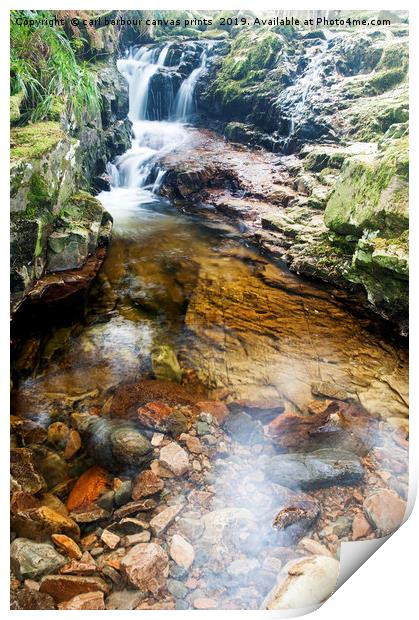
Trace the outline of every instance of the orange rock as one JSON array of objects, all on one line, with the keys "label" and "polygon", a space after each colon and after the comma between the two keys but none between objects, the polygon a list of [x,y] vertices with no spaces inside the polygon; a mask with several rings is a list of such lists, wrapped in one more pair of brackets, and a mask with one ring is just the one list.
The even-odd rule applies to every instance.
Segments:
[{"label": "orange rock", "polygon": [[221,401],[201,401],[197,403],[197,406],[201,412],[211,414],[215,420],[217,420],[220,425],[224,421],[229,414],[229,410],[225,404]]},{"label": "orange rock", "polygon": [[103,592],[97,591],[95,592],[87,592],[83,594],[78,595],[67,601],[59,604],[58,607],[61,610],[105,610],[104,597]]},{"label": "orange rock", "polygon": [[51,538],[53,542],[59,549],[63,551],[71,558],[80,559],[82,555],[82,553],[78,545],[72,539],[65,535],[57,534],[52,534]]},{"label": "orange rock", "polygon": [[71,599],[75,596],[86,593],[100,591],[107,594],[110,588],[105,581],[98,577],[75,576],[65,575],[48,575],[42,578],[40,588],[40,593],[46,593],[53,597],[57,604]]},{"label": "orange rock", "polygon": [[138,421],[145,427],[153,429],[162,427],[164,425],[164,421],[173,413],[173,408],[161,401],[156,401],[154,402],[150,402],[139,408],[137,414]]},{"label": "orange rock", "polygon": [[77,481],[68,498],[67,503],[67,508],[72,511],[89,504],[95,501],[103,492],[107,487],[109,479],[107,471],[98,466],[93,466],[85,472],[82,475]]},{"label": "orange rock", "polygon": [[135,479],[133,484],[132,495],[132,500],[138,500],[144,497],[149,497],[155,494],[160,492],[164,487],[164,483],[162,479],[157,476],[152,470],[147,470],[140,473]]},{"label": "orange rock", "polygon": [[18,536],[25,538],[29,538],[38,541],[43,541],[48,539],[53,534],[64,534],[72,537],[79,538],[80,532],[79,528],[74,520],[59,513],[45,506],[24,511],[11,517],[12,527]]},{"label": "orange rock", "polygon": [[329,420],[330,416],[338,410],[338,404],[332,401],[320,414],[307,416],[296,413],[286,412],[278,416],[267,425],[267,435],[283,448],[290,448],[299,446],[310,438],[310,435],[314,433]]}]

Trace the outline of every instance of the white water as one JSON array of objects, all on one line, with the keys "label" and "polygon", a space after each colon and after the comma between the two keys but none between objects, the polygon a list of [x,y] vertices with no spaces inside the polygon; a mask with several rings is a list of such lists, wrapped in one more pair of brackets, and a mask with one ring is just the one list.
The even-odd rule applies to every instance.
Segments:
[{"label": "white water", "polygon": [[187,131],[183,124],[187,121],[194,108],[194,93],[196,85],[206,66],[208,48],[204,48],[199,65],[182,83],[174,103],[175,110],[172,120],[148,120],[148,101],[152,76],[164,66],[171,44],[167,44],[163,49],[142,47],[136,52],[130,51],[126,57],[118,60],[117,67],[128,83],[129,93],[129,117],[132,122],[133,138],[131,148],[113,162],[108,164],[108,171],[111,187],[110,191],[104,191],[98,197],[106,209],[115,217],[120,218],[122,212],[129,212],[143,204],[149,204],[159,200],[158,195],[164,176],[164,170],[160,169],[158,163],[166,154],[184,145],[188,136]]}]

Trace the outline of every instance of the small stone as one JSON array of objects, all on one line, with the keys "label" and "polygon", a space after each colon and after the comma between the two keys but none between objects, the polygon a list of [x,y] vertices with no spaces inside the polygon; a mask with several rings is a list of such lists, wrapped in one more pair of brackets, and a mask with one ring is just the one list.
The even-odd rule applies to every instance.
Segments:
[{"label": "small stone", "polygon": [[65,558],[54,549],[52,545],[41,543],[36,543],[25,538],[16,538],[11,545],[11,554],[10,552],[12,570],[19,579],[37,579],[45,575],[56,571],[65,564]]},{"label": "small stone", "polygon": [[406,502],[400,498],[396,492],[386,489],[381,489],[367,496],[364,502],[363,507],[368,520],[378,531],[383,536],[388,535],[396,530],[402,522],[406,511]]},{"label": "small stone", "polygon": [[218,606],[215,600],[210,598],[204,597],[198,597],[193,600],[193,607],[196,609],[201,610],[210,609],[214,609]]},{"label": "small stone", "polygon": [[60,572],[63,574],[90,575],[96,572],[97,568],[96,564],[93,558],[90,553],[86,551],[79,560],[74,559],[72,560],[62,568]]},{"label": "small stone", "polygon": [[57,534],[52,534],[51,538],[53,542],[59,549],[67,554],[71,558],[80,559],[82,555],[80,548],[74,540],[69,537],[65,535]]},{"label": "small stone", "polygon": [[22,491],[29,494],[33,494],[46,489],[46,482],[42,475],[37,470],[34,463],[33,452],[27,448],[12,448],[10,454],[10,467],[12,479],[12,489],[18,491]]},{"label": "small stone", "polygon": [[170,567],[169,572],[170,576],[174,578],[175,579],[183,579],[188,575],[188,571],[184,568],[180,566],[175,563],[172,563]]},{"label": "small stone", "polygon": [[151,462],[150,467],[151,471],[157,476],[161,478],[166,478],[164,479],[176,477],[175,476],[175,474],[165,467],[163,467],[161,463],[158,462],[160,461],[155,460]]},{"label": "small stone", "polygon": [[149,542],[151,538],[151,533],[146,530],[138,533],[125,536],[123,540],[123,546],[128,547],[136,544]]},{"label": "small stone", "polygon": [[171,542],[169,546],[169,553],[172,559],[180,566],[188,570],[193,563],[195,557],[195,553],[192,545],[179,535],[175,534],[172,538]]},{"label": "small stone", "polygon": [[199,539],[202,534],[204,530],[204,525],[201,520],[184,517],[178,520],[177,527],[189,540],[193,541]]},{"label": "small stone", "polygon": [[204,413],[209,413],[221,425],[225,419],[229,414],[229,410],[225,404],[221,401],[200,401],[195,405]]},{"label": "small stone", "polygon": [[76,511],[69,514],[77,523],[93,523],[101,520],[106,519],[110,516],[109,512],[99,506],[93,504],[88,507],[82,508],[81,507]]},{"label": "small stone", "polygon": [[142,499],[137,501],[133,501],[123,506],[114,512],[114,519],[120,519],[129,516],[135,513],[152,510],[157,506],[156,502],[152,499],[148,498],[146,499]]},{"label": "small stone", "polygon": [[197,460],[195,458],[192,462],[192,466],[193,470],[197,472],[201,472],[202,470],[202,466],[200,462]]},{"label": "small stone", "polygon": [[127,503],[131,500],[132,484],[131,480],[126,480],[128,481],[123,481],[115,491],[114,500],[116,505],[120,507]]},{"label": "small stone", "polygon": [[350,517],[340,516],[336,520],[325,527],[319,532],[319,538],[327,538],[332,535],[337,537],[342,538],[346,536],[350,533],[352,526],[352,518]]},{"label": "small stone", "polygon": [[187,448],[191,453],[196,454],[200,454],[202,453],[204,449],[200,441],[197,437],[192,437],[194,436],[187,435],[186,438],[186,444]]},{"label": "small stone", "polygon": [[67,460],[71,459],[78,451],[82,445],[80,434],[75,430],[71,430],[68,436],[66,445],[64,453],[64,458]]},{"label": "small stone", "polygon": [[148,497],[156,494],[163,490],[164,486],[164,481],[160,478],[151,470],[147,470],[140,473],[135,479],[133,484],[132,493],[132,499],[136,500],[140,499],[144,497]]},{"label": "small stone", "polygon": [[189,591],[182,582],[174,579],[167,579],[167,588],[170,593],[177,599],[182,599],[186,597]]},{"label": "small stone", "polygon": [[48,594],[24,588],[11,593],[11,610],[51,610],[55,609],[54,599],[50,596]]},{"label": "small stone", "polygon": [[100,590],[96,592],[88,592],[83,594],[77,595],[71,599],[62,603],[58,604],[58,609],[63,610],[105,610],[104,595]]},{"label": "small stone", "polygon": [[116,569],[109,565],[105,565],[102,569],[102,575],[103,575],[108,578],[114,583],[117,588],[122,588],[125,584],[125,580]]},{"label": "small stone", "polygon": [[98,499],[96,502],[97,505],[102,508],[108,512],[112,512],[114,505],[114,500],[116,492],[112,490],[108,490],[110,491],[105,491]]},{"label": "small stone", "polygon": [[209,434],[211,429],[210,428],[209,424],[206,422],[198,421],[195,426],[196,427],[196,431],[199,436],[201,436]]},{"label": "small stone", "polygon": [[106,594],[109,589],[105,581],[98,577],[75,576],[65,575],[50,575],[42,578],[40,588],[40,592],[49,594],[58,603],[69,600],[75,596],[88,592],[95,592],[100,591]]},{"label": "small stone", "polygon": [[365,538],[373,532],[370,524],[362,512],[358,512],[355,516],[352,523],[352,540],[357,540]]},{"label": "small stone", "polygon": [[102,532],[101,539],[110,549],[115,549],[119,544],[121,540],[121,538],[115,534],[106,529]]},{"label": "small stone", "polygon": [[77,509],[88,505],[95,501],[104,491],[108,484],[108,473],[102,468],[98,466],[93,466],[82,474],[77,481],[68,498],[67,503],[67,507],[70,512],[74,511]]},{"label": "small stone", "polygon": [[330,551],[325,546],[318,542],[308,537],[303,537],[305,538],[301,539],[298,546],[311,554],[316,555],[323,555],[329,557],[333,557]]},{"label": "small stone", "polygon": [[162,433],[153,433],[153,435],[151,441],[151,445],[154,447],[159,447],[164,439],[164,434]]},{"label": "small stone", "polygon": [[112,592],[106,599],[106,610],[131,610],[135,609],[140,602],[144,597],[144,594],[141,592],[124,589],[124,590]]},{"label": "small stone", "polygon": [[183,476],[190,468],[188,456],[185,450],[176,443],[172,442],[161,448],[159,461],[162,465],[170,470],[177,476]]},{"label": "small stone", "polygon": [[55,422],[48,427],[48,433],[47,437],[48,443],[52,444],[58,448],[64,449],[66,445],[70,432],[69,427],[65,424],[61,422]]},{"label": "small stone", "polygon": [[154,543],[142,543],[133,547],[121,560],[121,567],[129,582],[133,586],[145,592],[149,592],[156,595],[160,592],[165,584],[169,570],[168,557],[165,551],[158,545]]},{"label": "small stone", "polygon": [[151,519],[150,524],[152,531],[155,536],[159,536],[166,530],[183,508],[184,504],[178,504],[167,508]]}]

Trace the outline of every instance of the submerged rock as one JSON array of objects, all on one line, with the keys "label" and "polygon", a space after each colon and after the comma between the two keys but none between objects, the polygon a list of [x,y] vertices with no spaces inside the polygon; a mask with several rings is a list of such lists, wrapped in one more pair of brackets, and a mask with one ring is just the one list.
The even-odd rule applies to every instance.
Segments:
[{"label": "submerged rock", "polygon": [[125,555],[121,561],[121,567],[129,582],[132,586],[144,592],[150,592],[151,594],[158,595],[164,586],[169,573],[169,562],[167,554],[160,546],[154,543],[141,543],[136,545]]},{"label": "submerged rock", "polygon": [[65,558],[54,549],[51,544],[37,543],[25,538],[16,538],[11,545],[11,567],[16,576],[20,579],[38,579],[43,576],[50,573],[55,572],[63,566],[66,562]]},{"label": "submerged rock", "polygon": [[275,456],[269,460],[265,470],[267,477],[278,484],[294,489],[301,489],[306,490],[337,485],[346,485],[359,483],[363,477],[363,467],[358,457],[351,453],[344,451],[324,448],[310,453],[295,453]]}]

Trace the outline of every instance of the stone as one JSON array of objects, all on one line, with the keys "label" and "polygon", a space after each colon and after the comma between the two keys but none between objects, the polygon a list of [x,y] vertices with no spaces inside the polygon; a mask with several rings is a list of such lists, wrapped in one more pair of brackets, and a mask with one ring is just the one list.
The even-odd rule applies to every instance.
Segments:
[{"label": "stone", "polygon": [[82,553],[77,543],[69,537],[65,535],[59,534],[52,534],[51,538],[55,546],[62,551],[71,558],[80,559],[82,555]]},{"label": "stone", "polygon": [[273,527],[280,531],[280,544],[285,545],[294,544],[301,538],[317,519],[320,513],[320,507],[319,502],[309,497],[301,497],[301,499],[297,497],[293,499],[277,513],[273,521]]},{"label": "stone", "polygon": [[323,528],[319,533],[319,538],[327,538],[330,536],[337,536],[338,538],[342,538],[346,536],[350,533],[352,527],[352,523],[353,519],[351,517],[341,516],[335,520],[331,523]]},{"label": "stone", "polygon": [[158,493],[163,490],[164,486],[164,481],[155,474],[150,470],[145,470],[147,471],[142,472],[134,479],[132,491],[132,500],[138,500],[144,497],[149,497]]},{"label": "stone", "polygon": [[101,538],[102,542],[103,542],[111,549],[115,549],[119,544],[121,540],[121,538],[115,534],[110,531],[105,529],[102,533]]},{"label": "stone", "polygon": [[80,559],[80,560],[73,559],[62,568],[60,572],[63,574],[90,575],[95,573],[97,569],[96,564],[91,554],[87,551],[85,551]]},{"label": "stone", "polygon": [[161,444],[164,438],[164,434],[162,433],[153,433],[153,435],[151,441],[151,445],[154,447],[160,447]]},{"label": "stone", "polygon": [[186,446],[189,452],[193,454],[201,454],[204,450],[200,440],[196,437],[188,435],[187,435],[185,440]]},{"label": "stone", "polygon": [[393,533],[402,523],[406,510],[406,502],[400,498],[398,494],[394,491],[386,489],[380,489],[372,493],[365,499],[363,506],[364,512],[368,520],[381,536],[384,536]]},{"label": "stone", "polygon": [[164,587],[169,573],[169,562],[167,554],[160,546],[154,543],[141,543],[131,548],[121,561],[121,568],[131,585],[140,590],[156,595],[160,593]]},{"label": "stone", "polygon": [[202,412],[211,414],[214,419],[217,420],[218,424],[222,424],[229,414],[229,410],[225,403],[221,401],[199,401],[196,405],[198,409]]},{"label": "stone", "polygon": [[151,462],[150,467],[151,470],[156,476],[167,479],[167,478],[171,478],[175,477],[175,474],[165,467],[164,468],[158,460],[155,460]]},{"label": "stone", "polygon": [[11,601],[10,610],[51,610],[55,609],[54,599],[47,594],[25,588],[11,593]]},{"label": "stone", "polygon": [[320,382],[316,382],[311,385],[311,390],[313,395],[318,396],[329,398],[333,400],[348,401],[355,399],[355,395],[337,386],[336,384],[324,381]]},{"label": "stone", "polygon": [[42,578],[40,588],[40,592],[49,594],[54,599],[56,603],[67,601],[76,596],[84,593],[101,591],[105,594],[110,590],[105,581],[98,577],[88,576],[51,575]]},{"label": "stone", "polygon": [[58,604],[58,609],[63,610],[105,610],[104,595],[102,591],[98,591],[94,592],[88,592],[81,594],[75,596],[69,600],[62,603]]},{"label": "stone", "polygon": [[12,493],[10,505],[11,511],[14,514],[27,510],[34,508],[40,507],[40,500],[36,497],[31,494],[24,491],[16,491]]},{"label": "stone", "polygon": [[139,423],[146,428],[161,430],[166,430],[165,423],[167,419],[173,412],[173,408],[161,401],[154,401],[156,402],[151,402],[144,405],[137,410],[137,418]]},{"label": "stone", "polygon": [[47,507],[57,512],[63,516],[67,517],[69,514],[67,509],[64,503],[55,495],[51,493],[43,493],[39,498],[42,505]]},{"label": "stone", "polygon": [[358,512],[355,516],[352,523],[352,540],[359,540],[367,537],[373,533],[372,527],[362,512]]},{"label": "stone", "polygon": [[339,574],[339,562],[333,558],[322,555],[314,555],[288,563],[281,572],[275,585],[269,593],[263,603],[261,609],[273,610],[280,609],[301,609],[320,604],[332,594],[336,586]]},{"label": "stone", "polygon": [[80,531],[78,526],[74,520],[59,513],[45,506],[21,512],[11,517],[11,521],[13,529],[18,536],[38,541],[45,541],[49,539],[52,534],[63,534],[77,539],[80,535]]},{"label": "stone", "polygon": [[[114,505],[114,500],[116,492],[112,490],[108,490],[103,493],[96,501],[96,505],[108,512],[112,512]],[[119,499],[122,499],[121,495]],[[128,499],[127,501],[129,501],[129,497]]]},{"label": "stone", "polygon": [[329,420],[331,415],[339,410],[337,402],[333,402],[319,414],[310,416],[287,412],[280,415],[270,422],[266,428],[267,435],[278,445],[284,449],[301,447],[315,432]]},{"label": "stone", "polygon": [[177,521],[177,526],[180,532],[186,536],[189,540],[193,541],[199,539],[202,534],[204,530],[204,523],[200,520],[186,517],[182,517]]},{"label": "stone", "polygon": [[91,504],[83,508],[76,509],[78,510],[69,514],[77,523],[93,523],[102,520],[110,518],[110,513],[101,507],[95,504]]},{"label": "stone", "polygon": [[[132,480],[126,480],[121,483],[114,493],[114,501],[116,505],[120,507],[127,503],[131,500],[132,486]],[[137,497],[132,499],[138,499]]]},{"label": "stone", "polygon": [[62,422],[53,422],[48,428],[48,432],[47,436],[48,442],[60,449],[64,449],[66,445],[69,436],[70,430],[68,426]]},{"label": "stone", "polygon": [[12,448],[11,451],[10,456],[12,483],[12,489],[18,491],[23,491],[30,494],[34,494],[46,489],[46,483],[44,478],[37,470],[34,463],[33,454],[32,450],[25,448]]},{"label": "stone", "polygon": [[257,570],[259,566],[259,562],[254,559],[239,559],[234,561],[227,567],[227,571],[229,575],[235,578],[244,577]]},{"label": "stone", "polygon": [[132,610],[136,608],[145,595],[142,592],[125,589],[119,591],[115,591],[110,594],[106,599],[105,604],[107,610]]},{"label": "stone", "polygon": [[167,584],[167,588],[170,593],[176,599],[183,599],[188,595],[189,591],[187,587],[181,581],[174,579],[168,579]]},{"label": "stone", "polygon": [[151,537],[150,531],[144,530],[144,531],[129,535],[125,536],[122,542],[123,546],[126,547],[134,545],[141,543],[145,543],[150,541]]},{"label": "stone", "polygon": [[186,541],[183,537],[177,534],[174,534],[170,543],[169,548],[169,553],[171,558],[180,566],[188,570],[193,563],[195,557],[195,553],[194,549],[190,543]]},{"label": "stone", "polygon": [[133,501],[123,506],[115,511],[113,515],[115,519],[121,519],[129,516],[135,513],[152,510],[156,507],[156,502],[150,498],[142,499],[137,501]]},{"label": "stone", "polygon": [[68,436],[67,441],[64,452],[64,458],[68,460],[72,458],[78,451],[82,447],[82,443],[80,435],[77,430],[71,430]]},{"label": "stone", "polygon": [[159,536],[169,527],[176,517],[182,510],[185,504],[178,504],[169,507],[163,510],[150,520],[150,526],[152,531],[155,536]]},{"label": "stone", "polygon": [[232,413],[236,413],[240,411],[247,413],[254,419],[259,421],[263,424],[267,424],[284,411],[284,403],[279,399],[271,399],[255,400],[245,399],[229,403],[228,408]]},{"label": "stone", "polygon": [[223,425],[223,428],[226,433],[231,436],[233,440],[243,444],[250,444],[258,443],[263,441],[263,428],[260,422],[253,420],[251,416],[243,412],[238,412],[227,417]]},{"label": "stone", "polygon": [[330,551],[323,545],[317,541],[307,537],[303,537],[299,542],[298,546],[313,555],[323,555],[329,557],[333,557]]},{"label": "stone", "polygon": [[190,466],[188,456],[185,450],[175,442],[171,442],[162,448],[160,452],[159,461],[161,464],[172,472],[177,476],[181,476],[190,470]]},{"label": "stone", "polygon": [[65,564],[65,558],[60,554],[49,544],[37,543],[25,538],[16,538],[11,545],[11,567],[16,576],[20,579],[38,579],[45,575],[56,571]]},{"label": "stone", "polygon": [[249,510],[242,508],[223,508],[208,513],[203,516],[202,520],[204,527],[204,532],[200,540],[200,547],[204,547],[209,553],[223,554],[234,540],[234,536],[239,534],[244,535],[257,529],[257,522],[254,516]]},{"label": "stone", "polygon": [[358,457],[351,453],[341,450],[325,448],[309,453],[293,453],[275,456],[269,459],[266,468],[265,473],[268,478],[280,485],[295,489],[307,490],[337,485],[357,484],[361,481],[364,473],[362,465]]},{"label": "stone", "polygon": [[123,425],[111,432],[110,438],[112,446],[112,454],[119,466],[126,469],[139,468],[143,467],[152,459],[152,447],[148,439],[135,428]]},{"label": "stone", "polygon": [[217,602],[213,599],[206,597],[198,597],[193,599],[193,606],[194,608],[199,610],[214,609],[217,607]]},{"label": "stone", "polygon": [[95,501],[102,494],[109,484],[109,476],[107,471],[100,467],[95,465],[83,473],[77,481],[70,494],[67,501],[67,506],[68,510],[73,511],[88,505]]},{"label": "stone", "polygon": [[181,383],[182,375],[181,369],[174,350],[170,345],[161,345],[153,348],[151,355],[152,369],[157,380],[168,381],[177,383]]}]

